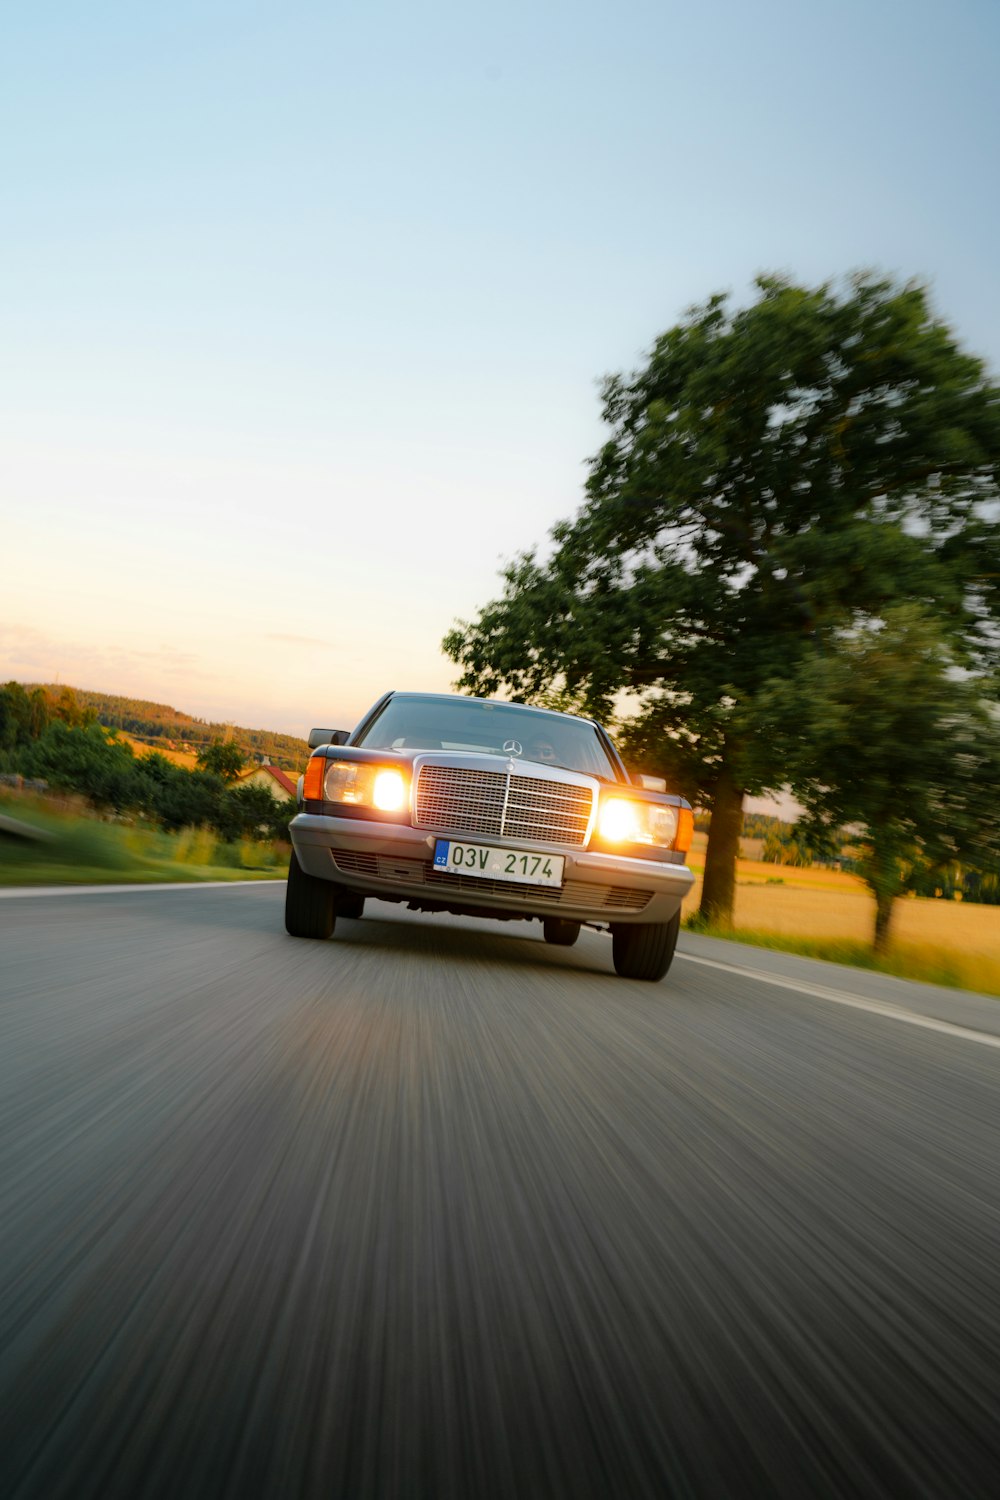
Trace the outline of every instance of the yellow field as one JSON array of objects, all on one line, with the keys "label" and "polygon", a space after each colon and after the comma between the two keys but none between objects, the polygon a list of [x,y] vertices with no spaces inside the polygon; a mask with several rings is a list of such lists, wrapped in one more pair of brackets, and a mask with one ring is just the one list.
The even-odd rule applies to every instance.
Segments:
[{"label": "yellow field", "polygon": [[[736,937],[740,928],[790,937],[842,940],[871,944],[874,924],[875,903],[858,876],[824,869],[802,869],[743,860],[738,861],[735,918]],[[904,897],[896,902],[891,936],[894,948],[913,959],[915,969],[943,959],[967,987],[1000,994],[1000,907],[958,902]],[[699,879],[684,906],[685,917],[695,913],[700,899],[703,852],[695,848],[689,863]]]},{"label": "yellow field", "polygon": [[131,746],[135,755],[139,757],[154,749],[171,763],[181,768],[190,770],[196,768],[196,753],[171,750],[165,746],[161,747],[148,744],[136,738],[123,730],[116,730],[117,737]]}]

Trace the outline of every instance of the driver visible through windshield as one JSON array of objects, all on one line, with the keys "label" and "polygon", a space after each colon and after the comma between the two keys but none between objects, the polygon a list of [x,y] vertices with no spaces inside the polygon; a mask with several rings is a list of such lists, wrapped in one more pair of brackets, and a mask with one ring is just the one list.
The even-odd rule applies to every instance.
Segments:
[{"label": "driver visible through windshield", "polygon": [[616,781],[622,777],[592,724],[568,716],[482,700],[459,700],[417,695],[399,694],[393,696],[353,743],[371,749],[416,749],[501,754]]}]

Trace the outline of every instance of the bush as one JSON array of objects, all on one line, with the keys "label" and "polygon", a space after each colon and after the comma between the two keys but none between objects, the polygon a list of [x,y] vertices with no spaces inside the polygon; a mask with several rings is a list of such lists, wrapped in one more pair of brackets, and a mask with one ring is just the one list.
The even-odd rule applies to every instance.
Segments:
[{"label": "bush", "polygon": [[82,793],[97,806],[121,811],[136,805],[135,758],[129,746],[111,737],[97,723],[73,728],[59,719],[49,724],[44,734],[21,752],[18,766],[28,775],[44,778],[56,790]]}]

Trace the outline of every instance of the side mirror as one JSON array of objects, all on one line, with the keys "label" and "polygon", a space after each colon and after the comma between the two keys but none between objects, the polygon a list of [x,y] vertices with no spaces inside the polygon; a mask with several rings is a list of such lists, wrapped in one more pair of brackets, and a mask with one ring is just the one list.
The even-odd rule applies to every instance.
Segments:
[{"label": "side mirror", "polygon": [[314,728],[309,732],[308,741],[309,749],[316,749],[327,744],[337,746],[346,744],[349,737],[350,731],[344,730],[336,730],[324,728]]},{"label": "side mirror", "polygon": [[667,784],[665,778],[640,774],[635,778],[638,782],[639,786],[648,791],[662,793],[666,793],[667,789]]}]

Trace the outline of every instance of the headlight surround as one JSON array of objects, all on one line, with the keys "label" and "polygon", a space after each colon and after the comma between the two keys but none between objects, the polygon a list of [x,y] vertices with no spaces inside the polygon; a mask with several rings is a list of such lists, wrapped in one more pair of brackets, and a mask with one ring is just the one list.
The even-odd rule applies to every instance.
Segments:
[{"label": "headlight surround", "polygon": [[409,793],[408,777],[399,769],[362,761],[328,760],[323,785],[323,800],[355,807],[368,807],[387,812],[402,810],[406,805]]},{"label": "headlight surround", "polygon": [[602,798],[599,811],[598,826],[599,836],[608,843],[632,843],[672,849],[677,837],[680,810],[676,807],[637,801],[619,796]]}]

